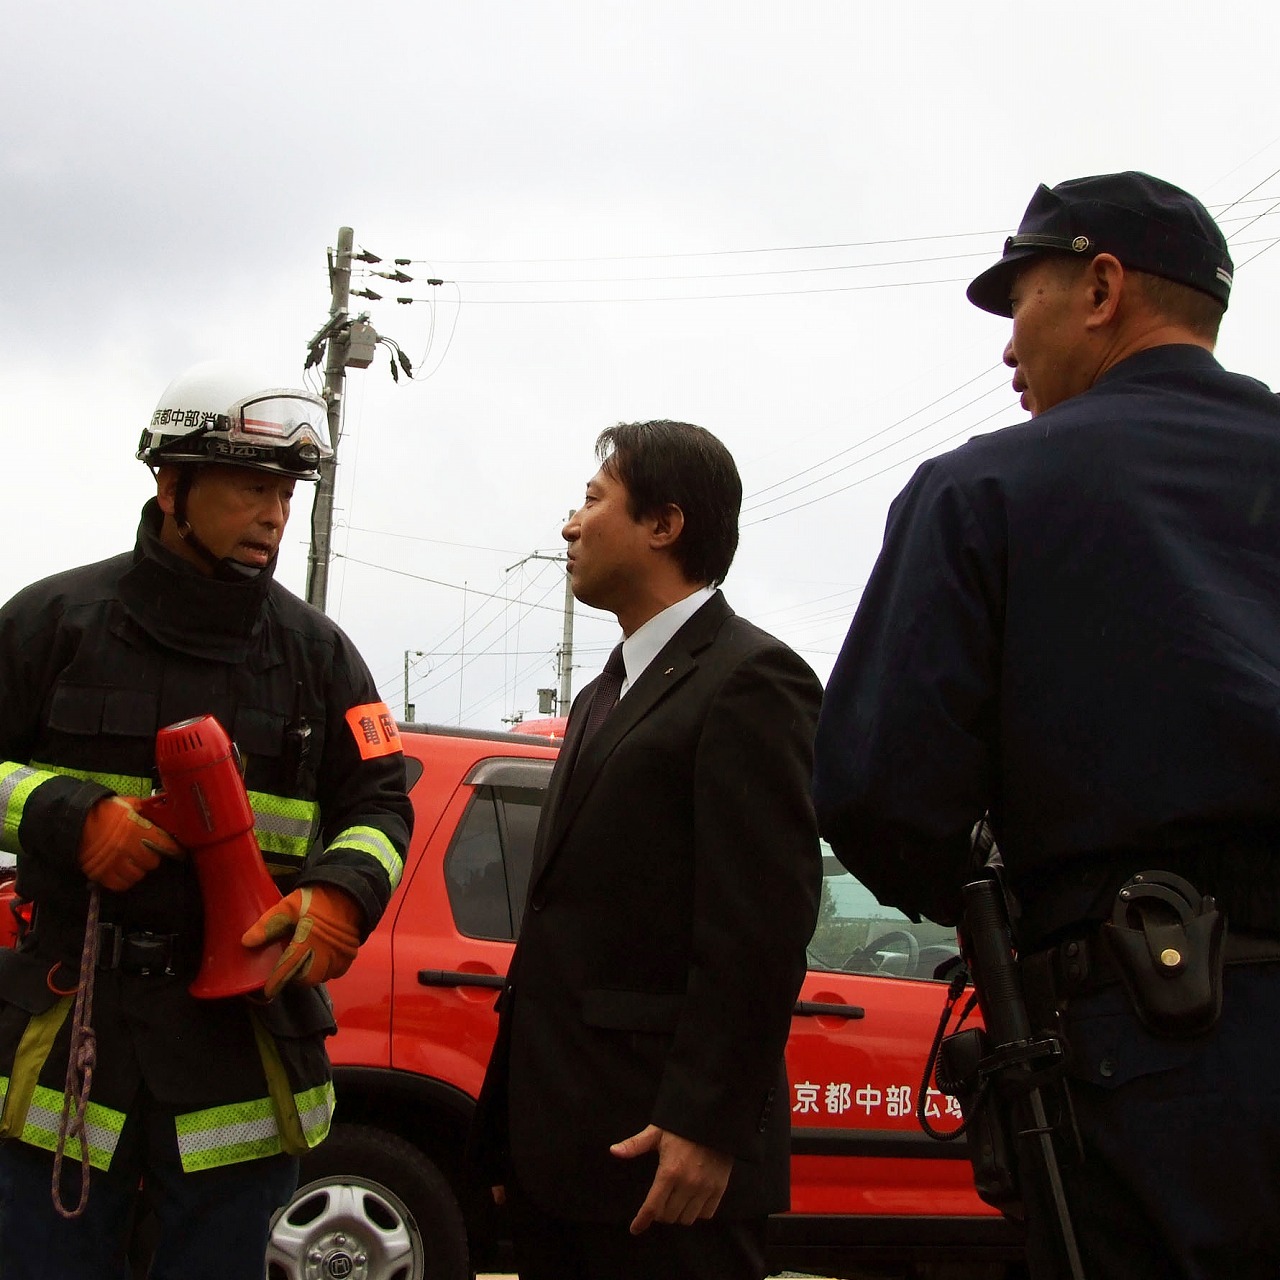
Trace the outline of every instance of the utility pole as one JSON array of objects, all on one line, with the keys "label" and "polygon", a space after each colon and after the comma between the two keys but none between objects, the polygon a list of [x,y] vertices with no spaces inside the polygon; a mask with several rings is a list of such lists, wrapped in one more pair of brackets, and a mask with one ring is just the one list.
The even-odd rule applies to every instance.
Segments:
[{"label": "utility pole", "polygon": [[572,583],[568,568],[567,555],[554,555],[535,551],[507,568],[504,572],[510,572],[531,560],[544,560],[565,563],[565,595],[564,599],[562,641],[557,654],[559,685],[559,701],[557,715],[567,716],[572,702],[572,670],[574,607],[575,600],[572,590]]},{"label": "utility pole", "polygon": [[562,640],[560,651],[560,697],[558,715],[568,717],[572,699],[572,661],[573,645],[574,597],[572,590],[572,582],[566,554],[565,565],[565,592]]},{"label": "utility pole", "polygon": [[419,657],[424,656],[424,651],[410,650],[404,650],[404,694],[403,698],[404,710],[404,720],[408,723],[413,723],[415,719],[415,705],[409,701],[409,682],[410,660],[411,656]]},{"label": "utility pole", "polygon": [[338,233],[337,248],[330,265],[331,303],[328,327],[331,331],[327,352],[323,396],[326,402],[329,438],[335,456],[321,463],[319,480],[312,510],[312,536],[309,554],[306,596],[307,602],[322,610],[326,604],[337,455],[341,433],[346,344],[337,340],[336,330],[346,318],[349,301],[353,231],[351,227],[341,227]]},{"label": "utility pole", "polygon": [[[348,312],[353,254],[353,229],[341,226],[338,233],[337,247],[329,257],[331,303],[329,319],[312,340],[311,349],[314,354],[318,344],[327,342],[323,397],[326,402],[329,439],[335,455],[320,464],[320,476],[312,511],[312,533],[308,564],[306,600],[322,611],[326,605],[337,457],[343,422],[345,371],[347,367],[367,368],[372,361],[378,337],[366,313],[352,320]],[[375,256],[365,254],[360,259],[379,261]]]}]

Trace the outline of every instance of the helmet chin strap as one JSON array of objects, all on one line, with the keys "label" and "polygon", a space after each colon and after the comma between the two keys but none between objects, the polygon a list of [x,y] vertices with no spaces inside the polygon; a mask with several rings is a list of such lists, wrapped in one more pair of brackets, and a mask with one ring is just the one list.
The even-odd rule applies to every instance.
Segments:
[{"label": "helmet chin strap", "polygon": [[243,564],[229,557],[219,558],[198,538],[187,517],[187,499],[194,480],[193,470],[184,467],[179,478],[174,501],[174,513],[176,529],[179,537],[188,545],[211,570],[211,576],[223,581],[244,582],[255,580],[267,566],[254,566]]},{"label": "helmet chin strap", "polygon": [[244,582],[256,579],[266,566],[254,566],[244,564],[230,557],[219,558],[200,540],[188,522],[181,520],[177,522],[177,535],[208,565],[212,572],[211,576],[224,581]]}]

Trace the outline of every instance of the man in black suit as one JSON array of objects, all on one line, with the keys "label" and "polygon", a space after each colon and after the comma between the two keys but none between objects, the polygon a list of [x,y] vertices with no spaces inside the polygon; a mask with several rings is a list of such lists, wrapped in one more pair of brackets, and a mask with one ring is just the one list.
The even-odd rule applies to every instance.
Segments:
[{"label": "man in black suit", "polygon": [[765,1217],[788,1205],[790,1107],[782,1056],[817,909],[822,864],[807,784],[821,685],[794,651],[734,614],[718,590],[737,547],[741,483],[731,455],[713,434],[685,423],[618,424],[596,441],[601,465],[563,531],[575,597],[617,615],[625,640],[575,701],[540,825],[521,935],[502,998],[499,1034],[477,1112],[475,1146],[482,1169],[509,1210],[522,1280],[678,1280],[682,1277],[752,1280],[763,1278]]}]

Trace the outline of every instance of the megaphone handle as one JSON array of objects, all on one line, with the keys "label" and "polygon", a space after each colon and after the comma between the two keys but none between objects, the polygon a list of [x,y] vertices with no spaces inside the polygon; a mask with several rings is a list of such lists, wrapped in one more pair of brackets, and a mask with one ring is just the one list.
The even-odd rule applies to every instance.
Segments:
[{"label": "megaphone handle", "polygon": [[158,791],[145,798],[136,806],[136,810],[140,816],[167,830],[165,818],[170,812],[169,796],[166,792]]}]

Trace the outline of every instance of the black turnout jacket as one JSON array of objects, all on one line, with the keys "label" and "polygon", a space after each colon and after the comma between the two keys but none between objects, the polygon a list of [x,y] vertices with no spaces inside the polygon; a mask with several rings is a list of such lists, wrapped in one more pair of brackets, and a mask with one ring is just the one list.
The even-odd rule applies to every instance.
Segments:
[{"label": "black turnout jacket", "polygon": [[[90,886],[76,863],[81,832],[88,809],[109,794],[146,795],[152,788],[156,732],[167,724],[208,713],[217,717],[241,749],[259,846],[282,892],[306,883],[336,884],[359,903],[366,933],[377,921],[401,873],[412,819],[398,734],[358,653],[336,625],[263,573],[251,582],[226,582],[201,575],[159,543],[160,514],[154,500],[145,507],[134,552],[54,576],[21,591],[0,612],[0,846],[17,855],[19,893],[35,903],[35,930],[18,951],[0,955],[0,1132],[51,1149],[61,1107],[70,1025],[68,992],[76,983]],[[98,1056],[89,1114],[93,1164],[106,1168],[139,1085],[177,1114],[176,1137],[185,1167],[194,1170],[311,1146],[327,1133],[333,1095],[323,1039],[334,1027],[323,991],[291,988],[269,1005],[251,999],[197,1000],[186,991],[199,963],[203,921],[200,891],[192,861],[168,860],[125,893],[102,892],[101,919],[122,934],[154,933],[169,940],[170,975],[100,968],[93,1003]]]}]

